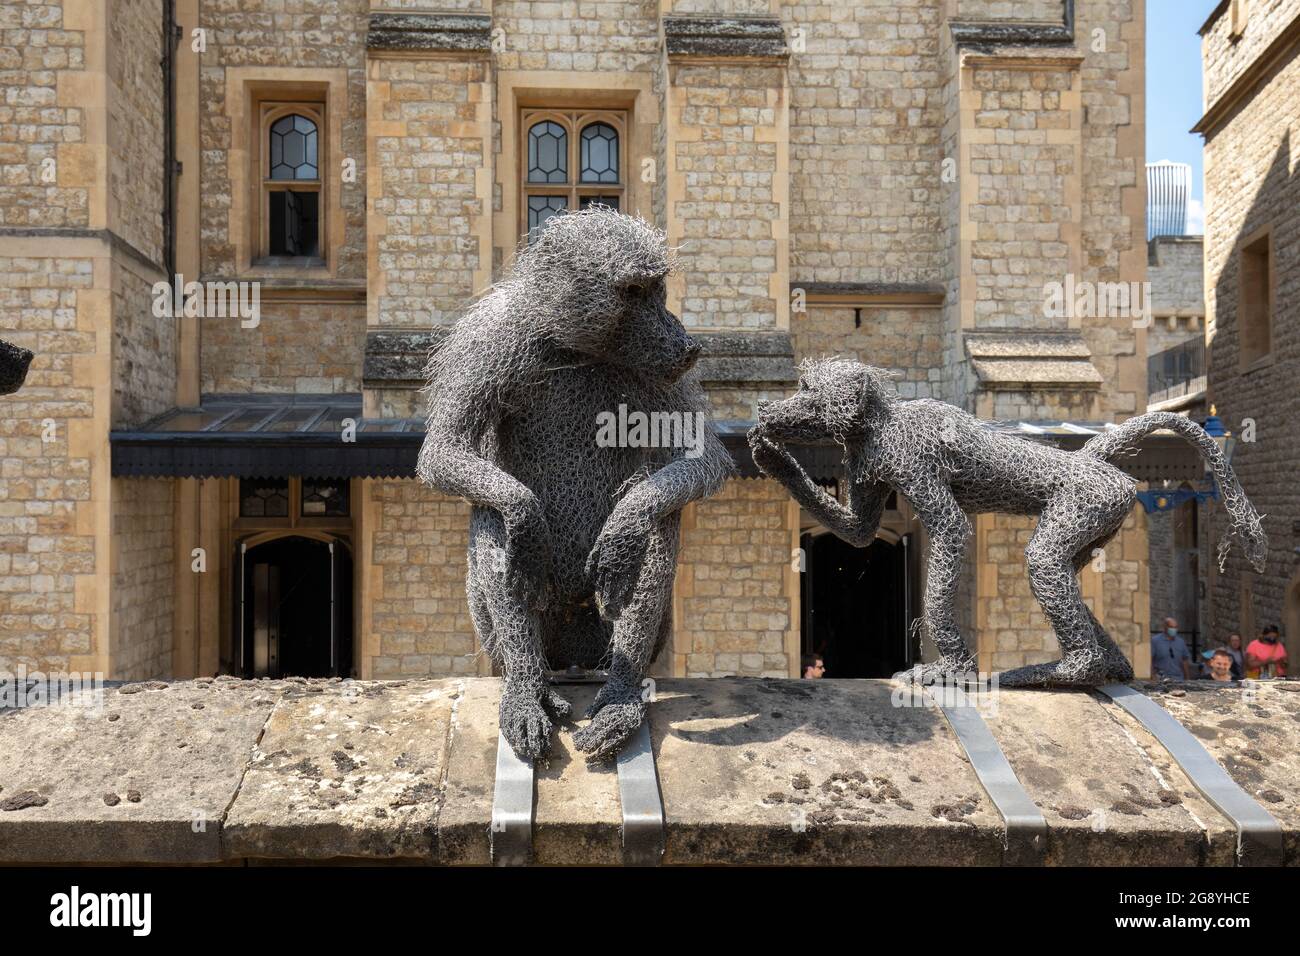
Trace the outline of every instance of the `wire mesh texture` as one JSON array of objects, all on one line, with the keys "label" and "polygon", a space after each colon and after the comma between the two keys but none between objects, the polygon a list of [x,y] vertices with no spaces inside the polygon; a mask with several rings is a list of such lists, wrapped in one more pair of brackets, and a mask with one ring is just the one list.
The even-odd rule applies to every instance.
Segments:
[{"label": "wire mesh texture", "polygon": [[[1131,665],[1083,600],[1078,574],[1118,531],[1136,500],[1136,482],[1110,462],[1133,452],[1142,437],[1160,428],[1172,431],[1194,446],[1215,477],[1231,524],[1220,545],[1218,558],[1222,569],[1232,540],[1238,540],[1254,569],[1262,572],[1268,549],[1261,522],[1217,445],[1198,424],[1177,414],[1154,412],[1135,417],[1096,436],[1072,452],[996,430],[961,409],[936,400],[900,400],[888,371],[835,358],[803,362],[798,391],[788,399],[762,404],[749,440],[757,467],[786,486],[795,498],[830,530],[852,545],[865,546],[874,538],[889,491],[896,491],[912,504],[930,539],[920,627],[941,653],[938,660],[918,665],[904,676],[920,684],[950,679],[974,672],[974,659],[956,625],[955,606],[966,546],[972,532],[970,516],[988,512],[1039,517],[1025,552],[1031,588],[1063,650],[1061,660],[1016,668],[1000,675],[999,686],[1093,686],[1134,677]],[[817,486],[785,447],[786,442],[828,441],[841,445],[850,485],[848,507]]]},{"label": "wire mesh texture", "polygon": [[[530,245],[520,244],[509,273],[476,300],[431,353],[427,367],[428,429],[419,455],[418,474],[429,486],[471,503],[466,591],[472,619],[481,644],[502,672],[501,731],[524,760],[546,753],[555,723],[568,717],[569,704],[548,685],[547,671],[575,667],[608,669],[609,677],[573,740],[590,761],[614,757],[644,719],[642,681],[670,631],[671,597],[682,507],[719,489],[734,467],[708,419],[706,397],[693,368],[700,349],[666,306],[666,280],[675,264],[663,233],[642,220],[596,206],[554,216]],[[679,438],[693,431],[693,442],[600,441],[600,421],[639,413],[673,421]]]}]

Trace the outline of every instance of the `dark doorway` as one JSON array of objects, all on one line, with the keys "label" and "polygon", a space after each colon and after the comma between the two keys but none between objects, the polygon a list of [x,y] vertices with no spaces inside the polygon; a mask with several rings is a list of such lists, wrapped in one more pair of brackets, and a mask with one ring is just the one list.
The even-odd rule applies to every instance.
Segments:
[{"label": "dark doorway", "polygon": [[245,677],[312,677],[351,676],[352,663],[352,560],[343,540],[328,541],[291,535],[240,550],[242,588],[236,596],[240,611],[236,619],[242,621],[241,668]]},{"label": "dark doorway", "polygon": [[901,543],[894,544],[878,538],[865,548],[855,548],[829,533],[803,535],[801,541],[807,563],[801,578],[801,598],[803,609],[803,654],[822,654],[826,667],[825,678],[886,678],[910,665],[907,607],[906,547]]}]

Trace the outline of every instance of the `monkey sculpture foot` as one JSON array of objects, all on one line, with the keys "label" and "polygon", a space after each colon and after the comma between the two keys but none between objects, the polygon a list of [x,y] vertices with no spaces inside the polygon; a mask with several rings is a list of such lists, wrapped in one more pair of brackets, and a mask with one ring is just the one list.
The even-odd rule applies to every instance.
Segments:
[{"label": "monkey sculpture foot", "polygon": [[1000,687],[1094,687],[1113,682],[1124,683],[1133,679],[1134,673],[1127,661],[1084,651],[1069,654],[1055,662],[1028,665],[1000,673],[998,681]]},{"label": "monkey sculpture foot", "polygon": [[976,663],[973,657],[941,657],[935,661],[919,664],[910,669],[894,675],[894,680],[923,686],[941,683],[950,683],[976,673]]},{"label": "monkey sculpture foot", "polygon": [[578,749],[586,754],[589,762],[606,761],[616,756],[636,732],[646,715],[646,706],[639,686],[622,684],[612,680],[603,686],[586,715],[592,720],[586,726],[574,732],[573,739]]}]

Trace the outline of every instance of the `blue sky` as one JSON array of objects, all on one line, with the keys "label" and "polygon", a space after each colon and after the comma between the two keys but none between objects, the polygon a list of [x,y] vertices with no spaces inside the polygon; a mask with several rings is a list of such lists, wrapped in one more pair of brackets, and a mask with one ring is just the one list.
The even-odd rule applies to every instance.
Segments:
[{"label": "blue sky", "polygon": [[1147,75],[1146,130],[1146,156],[1148,163],[1166,159],[1192,165],[1193,201],[1189,216],[1189,232],[1200,233],[1203,228],[1203,200],[1202,137],[1187,132],[1202,115],[1202,87],[1200,38],[1196,32],[1217,4],[1218,0],[1148,0],[1146,7],[1146,71]]}]

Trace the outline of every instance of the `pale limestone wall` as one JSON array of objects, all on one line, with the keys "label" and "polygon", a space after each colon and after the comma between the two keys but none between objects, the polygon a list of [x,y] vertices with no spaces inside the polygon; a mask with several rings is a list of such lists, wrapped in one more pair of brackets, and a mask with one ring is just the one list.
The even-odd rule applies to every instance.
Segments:
[{"label": "pale limestone wall", "polygon": [[[1207,404],[1215,404],[1227,427],[1241,438],[1245,419],[1254,421],[1257,441],[1236,443],[1232,465],[1252,503],[1263,516],[1271,550],[1263,575],[1250,571],[1237,549],[1229,556],[1225,574],[1218,574],[1211,563],[1206,623],[1216,636],[1238,628],[1248,640],[1267,622],[1283,626],[1292,660],[1300,660],[1296,618],[1286,611],[1296,607],[1294,547],[1299,543],[1293,525],[1300,512],[1300,485],[1296,480],[1296,450],[1300,442],[1300,321],[1296,320],[1300,291],[1300,220],[1300,176],[1296,175],[1295,103],[1300,102],[1300,54],[1294,44],[1289,54],[1263,80],[1245,104],[1205,137],[1206,209],[1205,259],[1209,382]],[[1240,242],[1268,224],[1273,227],[1272,361],[1250,371],[1240,369],[1238,317]],[[1222,507],[1211,505],[1204,510],[1209,528],[1208,556],[1213,554],[1227,527]],[[1226,68],[1219,58],[1230,56],[1214,42],[1206,46],[1206,71],[1221,74]],[[1244,44],[1258,26],[1253,10]],[[1295,15],[1296,4],[1285,4]]]},{"label": "pale limestone wall", "polygon": [[957,0],[957,18],[966,20],[1009,21],[1040,21],[1059,24],[1063,22],[1064,14],[1064,0]]},{"label": "pale limestone wall", "polygon": [[94,651],[95,606],[79,596],[78,579],[100,571],[95,551],[96,528],[91,500],[91,465],[83,438],[93,425],[97,411],[94,390],[85,371],[98,345],[89,312],[96,297],[94,261],[88,258],[15,257],[0,250],[0,313],[16,318],[16,328],[3,332],[6,339],[39,352],[22,391],[0,400],[0,669],[74,670],[72,659]]},{"label": "pale limestone wall", "polygon": [[716,421],[754,421],[757,417],[757,406],[759,402],[779,400],[788,396],[789,392],[785,388],[767,387],[753,388],[711,387],[706,389],[707,395],[710,402],[711,416]]},{"label": "pale limestone wall", "polygon": [[1072,91],[1073,71],[1062,69],[1023,70],[989,68],[976,70],[972,82],[974,130],[970,134],[970,172],[976,196],[968,211],[976,233],[970,256],[974,287],[974,325],[980,329],[1068,328],[1069,319],[1043,315],[1044,284],[1073,271],[1071,256],[1072,208],[1080,172],[1077,134],[1070,133],[1078,106],[1078,93]]},{"label": "pale limestone wall", "polygon": [[670,0],[671,13],[677,15],[736,16],[753,15],[766,15],[771,12],[772,0]]},{"label": "pale limestone wall", "polygon": [[805,314],[795,314],[791,329],[796,362],[809,358],[842,357],[893,370],[901,374],[895,385],[901,398],[942,398],[942,312],[932,308],[878,307],[861,309],[861,327],[855,326],[854,308],[812,305]]},{"label": "pale limestone wall", "polygon": [[1150,283],[1153,315],[1157,317],[1171,315],[1204,315],[1204,297],[1203,242],[1200,237],[1182,237],[1174,238],[1158,237],[1150,242],[1148,277]]},{"label": "pale limestone wall", "polygon": [[651,72],[661,56],[657,4],[632,0],[585,0],[581,3],[543,0],[494,0],[492,6],[493,30],[500,30],[502,49],[493,58],[499,71],[525,70]]},{"label": "pale limestone wall", "polygon": [[173,479],[114,479],[112,501],[114,546],[112,580],[111,679],[133,680],[170,676],[172,669],[174,594],[177,560],[183,556],[174,555],[173,524]]},{"label": "pale limestone wall", "polygon": [[889,0],[811,0],[779,4],[787,35],[802,29],[806,50],[790,59],[790,220],[792,285],[814,281],[857,282],[935,282],[941,279],[945,263],[940,222],[943,192],[940,184],[943,64],[938,54],[943,21],[940,4]]},{"label": "pale limestone wall", "polygon": [[404,12],[453,11],[469,13],[483,13],[484,3],[491,0],[370,0],[371,7],[378,11],[387,11]]},{"label": "pale limestone wall", "polygon": [[[654,672],[789,676],[797,666],[792,620],[798,584],[791,568],[793,526],[788,496],[769,481],[731,480],[715,498],[698,504],[684,513],[671,646],[658,661]],[[414,482],[370,482],[364,522],[371,546],[363,613],[364,641],[362,653],[373,678],[477,673],[489,666],[479,655],[463,588],[469,509],[463,502],[438,496]]]},{"label": "pale limestone wall", "polygon": [[669,62],[669,176],[676,180],[670,184],[669,235],[672,242],[685,245],[690,254],[683,257],[681,317],[687,328],[775,329],[789,306],[773,277],[782,266],[782,202],[785,195],[779,141],[787,120],[782,66],[678,62]]},{"label": "pale limestone wall", "polygon": [[175,406],[176,354],[177,323],[174,319],[154,317],[152,310],[153,298],[151,288],[155,281],[166,281],[160,271],[144,266],[132,257],[121,256],[113,264],[113,424],[115,428],[131,428]]},{"label": "pale limestone wall", "polygon": [[[109,97],[108,144],[109,227],[152,261],[161,263],[164,257],[163,211],[165,94],[159,62],[162,54],[162,14],[159,4],[150,0],[111,0],[108,28],[109,77],[113,87]],[[133,294],[129,307],[143,310],[148,299]]]},{"label": "pale limestone wall", "polygon": [[[344,118],[336,155],[357,161],[357,181],[348,185],[332,183],[338,189],[343,221],[343,239],[337,251],[337,278],[363,280],[366,275],[365,228],[366,224],[365,41],[369,10],[369,0],[289,0],[271,5],[265,0],[200,0],[200,25],[207,30],[207,50],[201,58],[200,95],[202,163],[201,205],[202,265],[205,276],[233,276],[237,271],[235,230],[241,225],[232,212],[237,206],[230,167],[242,160],[239,154],[232,155],[233,143],[246,139],[246,130],[233,130],[234,124],[246,122],[246,104],[228,99],[228,71],[236,68],[281,80],[321,81],[328,70],[346,71]],[[325,175],[335,175],[332,163],[321,166]]]},{"label": "pale limestone wall", "polygon": [[293,393],[360,392],[365,336],[365,307],[359,303],[316,303],[262,302],[259,326],[245,329],[238,317],[201,319],[202,392],[289,392]]},{"label": "pale limestone wall", "polygon": [[[1057,659],[1061,651],[1050,624],[1029,587],[1024,551],[1032,536],[1036,522],[1029,518],[1005,515],[981,516],[977,522],[977,550],[981,564],[975,606],[976,625],[981,633],[979,667],[998,670]],[[1120,531],[1105,548],[1104,571],[1086,567],[1080,578],[1084,596],[1096,616],[1143,677],[1150,669],[1147,621],[1150,605],[1146,565],[1148,554],[1145,514],[1138,508],[1129,516]]]},{"label": "pale limestone wall", "polygon": [[477,646],[464,590],[469,508],[464,502],[439,496],[416,481],[369,481],[363,532],[370,536],[370,564],[361,570],[367,577],[363,617],[362,668],[373,678],[479,673]]},{"label": "pale limestone wall", "polygon": [[1191,340],[1204,340],[1204,327],[1200,319],[1174,316],[1156,317],[1147,332],[1147,344],[1148,354],[1154,354],[1182,344]]},{"label": "pale limestone wall", "polygon": [[797,614],[798,578],[791,566],[797,519],[784,489],[768,479],[733,479],[714,497],[693,506],[684,512],[678,573],[674,594],[673,673],[678,676],[723,676],[727,675],[787,677],[798,673]]},{"label": "pale limestone wall", "polygon": [[375,271],[369,288],[371,324],[387,327],[420,328],[450,324],[485,282],[481,266],[486,239],[487,197],[481,189],[487,181],[490,144],[488,66],[486,61],[426,60],[375,58],[372,63],[368,95],[369,122],[372,129],[369,232]]},{"label": "pale limestone wall", "polygon": [[1053,421],[1095,421],[1105,417],[1103,394],[1096,390],[1072,390],[1054,389],[1049,391],[1001,390],[987,394],[991,402],[987,416],[997,421]]},{"label": "pale limestone wall", "polygon": [[[1076,45],[1085,58],[1079,69],[1082,86],[1082,164],[1079,239],[1079,277],[1095,283],[1142,282],[1147,278],[1145,231],[1146,182],[1145,171],[1145,5],[1132,0],[1120,3],[1076,2]],[[1119,421],[1146,410],[1145,332],[1135,328],[1132,316],[1084,320],[1081,329],[1103,381],[1103,420]],[[1104,50],[1093,48],[1104,39]]]},{"label": "pale limestone wall", "polygon": [[[84,104],[59,95],[59,76],[66,72],[81,72],[86,64],[86,31],[65,25],[61,3],[6,3],[0,7],[0,69],[5,77],[0,98],[0,225],[48,227],[87,227],[90,222],[90,185],[94,177],[95,155],[86,144]],[[55,161],[56,181],[44,181],[45,161]]]},{"label": "pale limestone wall", "polygon": [[1300,0],[1249,0],[1249,14],[1244,33],[1236,39],[1230,35],[1231,17],[1227,9],[1218,17],[1202,38],[1202,58],[1206,107],[1211,106],[1222,94],[1259,56],[1278,35],[1300,12]]}]

